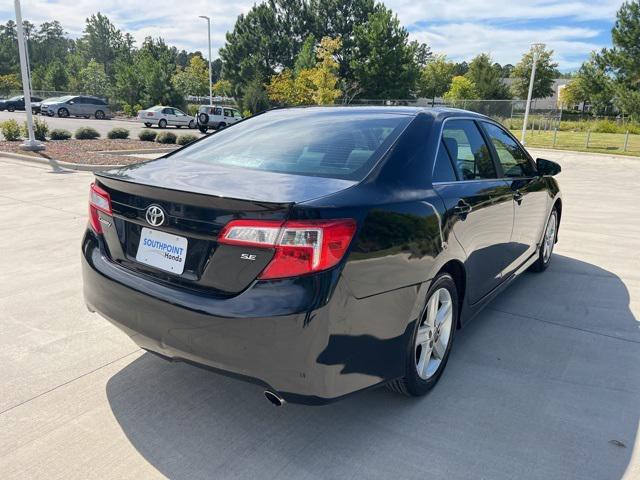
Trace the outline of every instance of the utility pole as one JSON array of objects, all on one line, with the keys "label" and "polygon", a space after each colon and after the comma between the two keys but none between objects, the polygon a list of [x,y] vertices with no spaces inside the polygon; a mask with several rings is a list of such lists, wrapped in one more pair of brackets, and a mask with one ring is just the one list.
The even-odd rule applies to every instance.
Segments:
[{"label": "utility pole", "polygon": [[25,43],[20,3],[20,0],[14,0],[16,19],[16,24],[20,62],[22,83],[24,96],[25,107],[25,111],[27,119],[28,139],[21,145],[21,149],[35,151],[44,149],[44,145],[35,140],[33,125],[33,120],[31,102],[30,81],[27,63]]},{"label": "utility pole", "polygon": [[208,26],[208,50],[209,72],[209,92],[210,106],[214,105],[213,104],[212,97],[212,69],[211,46],[211,26],[210,17],[202,15],[198,17],[201,18],[206,19]]},{"label": "utility pole", "polygon": [[541,50],[546,46],[542,43],[535,43],[531,45],[532,55],[532,67],[529,86],[528,93],[527,101],[525,109],[525,113],[522,130],[521,138],[521,142],[524,146],[525,141],[528,119],[532,97],[534,83],[535,79],[536,66]]}]

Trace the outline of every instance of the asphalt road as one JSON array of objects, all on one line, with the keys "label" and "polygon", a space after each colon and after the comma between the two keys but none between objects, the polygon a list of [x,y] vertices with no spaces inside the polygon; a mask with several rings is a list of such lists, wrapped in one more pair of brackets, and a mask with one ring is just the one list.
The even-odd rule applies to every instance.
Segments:
[{"label": "asphalt road", "polygon": [[362,393],[327,407],[286,406],[277,410],[264,399],[260,388],[182,364],[171,364],[138,350],[126,335],[83,307],[78,248],[86,220],[86,197],[91,175],[84,173],[55,173],[43,166],[0,158],[0,473],[1,479],[138,479],[142,478],[205,479],[390,479],[640,479],[640,278],[638,186],[640,160],[615,157],[576,155],[555,152],[543,156],[561,161],[564,171],[559,177],[565,195],[560,239],[551,267],[543,274],[526,273],[457,336],[449,365],[438,387],[423,399],[407,399],[382,389]]},{"label": "asphalt road", "polygon": [[[74,117],[64,118],[37,115],[33,118],[44,119],[49,126],[50,130],[56,128],[63,128],[73,133],[79,128],[85,126],[89,126],[94,128],[100,133],[102,137],[106,137],[108,131],[116,127],[121,127],[129,129],[131,138],[137,138],[138,134],[141,130],[147,128],[141,123],[130,120],[118,120],[114,119],[106,120],[87,119]],[[15,119],[21,124],[26,120],[26,116],[25,112],[19,111],[10,112],[6,111],[0,111],[0,122],[10,119]],[[187,129],[183,127],[178,131],[187,132],[200,136],[200,132],[196,129]],[[176,131],[176,127],[167,127],[166,130]],[[153,129],[158,130],[158,127],[152,127]]]}]

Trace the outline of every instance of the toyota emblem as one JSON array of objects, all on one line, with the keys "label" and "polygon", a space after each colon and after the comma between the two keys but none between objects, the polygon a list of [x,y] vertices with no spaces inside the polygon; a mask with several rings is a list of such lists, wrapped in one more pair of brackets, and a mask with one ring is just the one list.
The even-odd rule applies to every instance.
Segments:
[{"label": "toyota emblem", "polygon": [[161,226],[165,221],[166,216],[164,210],[160,206],[156,205],[150,205],[146,211],[145,217],[148,223],[153,226]]}]

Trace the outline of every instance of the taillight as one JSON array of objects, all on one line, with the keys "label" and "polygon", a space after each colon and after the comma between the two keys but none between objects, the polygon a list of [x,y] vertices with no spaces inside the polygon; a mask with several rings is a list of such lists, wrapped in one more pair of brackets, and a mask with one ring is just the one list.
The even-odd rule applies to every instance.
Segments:
[{"label": "taillight", "polygon": [[154,115],[154,113],[152,112],[148,112],[146,115],[146,116],[151,117],[155,116]]},{"label": "taillight", "polygon": [[108,193],[93,182],[90,187],[89,210],[89,220],[91,227],[96,233],[101,234],[102,232],[102,227],[99,218],[98,211],[101,211],[112,216],[110,197]]},{"label": "taillight", "polygon": [[289,221],[284,223],[276,221],[260,221],[242,220],[229,222],[220,233],[218,242],[223,244],[242,245],[275,249],[274,257],[260,275],[261,279],[283,278],[307,274],[328,269],[336,265],[344,256],[356,229],[356,222],[352,219],[340,219],[336,220],[308,221]]}]

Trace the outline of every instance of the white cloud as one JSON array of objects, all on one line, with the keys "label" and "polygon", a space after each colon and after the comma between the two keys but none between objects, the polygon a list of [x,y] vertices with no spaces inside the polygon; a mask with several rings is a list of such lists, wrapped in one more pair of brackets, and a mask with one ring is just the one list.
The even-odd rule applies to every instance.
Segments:
[{"label": "white cloud", "polygon": [[[434,51],[444,53],[454,60],[469,59],[479,52],[490,52],[496,61],[503,63],[515,63],[534,40],[544,42],[554,49],[561,69],[575,68],[581,62],[576,58],[585,58],[591,50],[602,48],[595,38],[603,32],[591,27],[582,27],[581,22],[601,21],[611,23],[622,0],[601,0],[597,2],[582,0],[565,1],[555,0],[522,0],[514,2],[498,0],[388,0],[384,3],[397,13],[403,24],[411,29],[411,37],[430,43]],[[84,0],[70,1],[22,0],[23,17],[35,23],[55,19],[60,20],[66,30],[74,36],[81,35],[86,17],[100,10],[109,16],[118,27],[133,34],[139,43],[147,36],[161,36],[170,44],[184,49],[206,51],[206,23],[197,15],[209,15],[212,19],[212,41],[215,53],[224,43],[226,31],[232,29],[238,14],[248,12],[255,0],[234,0],[228,1],[192,0],[185,2],[162,0]],[[9,2],[0,7],[0,21],[4,22],[13,17],[13,10]],[[552,27],[545,26],[544,20],[555,20]]]}]

